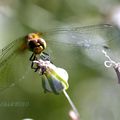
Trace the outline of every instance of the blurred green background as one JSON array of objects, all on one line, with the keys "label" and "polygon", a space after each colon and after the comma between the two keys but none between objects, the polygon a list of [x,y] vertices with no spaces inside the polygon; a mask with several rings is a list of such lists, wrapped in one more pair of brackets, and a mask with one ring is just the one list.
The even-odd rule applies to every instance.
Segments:
[{"label": "blurred green background", "polygon": [[[115,25],[119,27],[119,15],[118,13],[118,20],[114,21],[114,16],[117,8],[117,11],[119,13],[119,6],[120,2],[116,0],[4,0],[0,0],[0,48],[3,48],[12,41],[17,39],[27,34],[32,31],[49,31],[50,29],[59,28],[66,26],[82,26],[94,24],[105,23],[110,23]],[[59,41],[57,44],[51,44],[50,47],[48,48],[54,63],[56,66],[64,68],[68,71],[69,75],[69,83],[70,87],[67,91],[77,108],[80,114],[82,120],[120,120],[120,86],[117,82],[117,78],[115,73],[113,69],[106,69],[102,63],[96,63],[93,61],[81,51],[79,47],[74,47],[67,45],[59,45]],[[25,118],[30,118],[33,120],[69,120],[68,112],[71,108],[65,97],[62,93],[60,95],[48,94],[44,94],[41,85],[41,80],[38,74],[30,69],[30,64],[28,61],[30,54],[25,55],[18,57],[14,62],[14,57],[8,65],[11,65],[4,71],[6,72],[0,74],[1,79],[5,75],[13,82],[18,80],[15,85],[4,90],[0,92],[0,120],[21,120]],[[23,72],[23,66],[28,67],[28,72]]]}]

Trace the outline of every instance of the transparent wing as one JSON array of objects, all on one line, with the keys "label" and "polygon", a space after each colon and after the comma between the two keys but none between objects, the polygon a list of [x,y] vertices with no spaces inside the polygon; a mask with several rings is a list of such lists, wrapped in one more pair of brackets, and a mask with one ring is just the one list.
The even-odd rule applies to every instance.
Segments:
[{"label": "transparent wing", "polygon": [[26,71],[27,71],[29,65],[30,68],[29,61],[29,56],[30,54],[26,51],[25,51],[21,48],[24,42],[24,39],[22,38],[20,39],[16,40],[12,42],[4,48],[1,50],[0,63],[0,90],[3,90],[14,83],[15,83],[15,81],[19,80],[24,76]]},{"label": "transparent wing", "polygon": [[[101,24],[97,25],[94,25],[82,27],[75,27],[69,28],[57,29],[49,32],[43,33],[45,39],[48,43],[48,45],[53,52],[59,50],[59,52],[63,54],[65,54],[64,53],[63,49],[67,48],[67,52],[69,55],[68,50],[72,53],[73,49],[79,49],[83,51],[90,57],[98,58],[99,55],[99,58],[102,50],[102,49],[106,49],[107,50],[109,48],[115,48],[115,47],[119,48],[120,36],[119,30],[115,27],[108,24]],[[54,50],[54,47],[56,47],[56,50]],[[59,57],[57,58],[61,59]],[[52,48],[51,46],[52,43]],[[61,56],[60,54],[58,55]],[[78,55],[80,55],[79,53]],[[73,57],[75,57],[74,55]]]},{"label": "transparent wing", "polygon": [[22,51],[22,46],[23,46],[25,42],[24,38],[21,38],[13,41],[5,47],[2,49],[1,48],[0,61],[0,66],[5,63],[5,61],[9,59],[9,57],[11,57],[15,52],[15,51],[19,52]]},{"label": "transparent wing", "polygon": [[100,24],[98,25],[94,25],[82,27],[78,27],[66,28],[53,30],[49,32],[43,33],[43,36],[44,34],[45,38],[47,38],[46,40],[54,42],[58,41],[59,43],[66,44],[70,44],[81,47],[86,48],[91,48],[95,46],[99,46],[106,47],[107,43],[105,42],[112,42],[114,40],[115,43],[115,40],[119,40],[120,36],[119,30],[113,26],[112,26],[108,24]]}]

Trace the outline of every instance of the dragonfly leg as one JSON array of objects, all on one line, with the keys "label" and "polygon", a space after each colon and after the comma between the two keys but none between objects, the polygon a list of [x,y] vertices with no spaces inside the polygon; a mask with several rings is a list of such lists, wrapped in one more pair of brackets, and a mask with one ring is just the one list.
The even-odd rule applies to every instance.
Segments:
[{"label": "dragonfly leg", "polygon": [[45,61],[50,61],[50,57],[48,53],[44,52],[41,52],[44,54],[41,55],[41,59],[43,59]]},{"label": "dragonfly leg", "polygon": [[34,72],[36,72],[41,68],[37,67],[38,68],[31,68],[35,70]]},{"label": "dragonfly leg", "polygon": [[46,69],[45,67],[42,67],[41,70],[42,75],[45,73]]},{"label": "dragonfly leg", "polygon": [[33,53],[29,59],[31,62],[32,60],[31,67],[31,68],[35,70],[35,72],[39,69],[37,65],[35,68],[34,63],[33,61],[37,59],[35,54]]},{"label": "dragonfly leg", "polygon": [[41,71],[42,76],[46,70],[46,67],[44,66],[38,66],[36,63],[32,62],[31,64],[31,68],[35,70],[36,73],[38,70],[42,70]]},{"label": "dragonfly leg", "polygon": [[35,64],[33,61],[31,64],[31,69],[34,69],[36,73],[39,69],[39,67],[38,66],[34,66]]},{"label": "dragonfly leg", "polygon": [[36,54],[34,52],[29,59],[31,61],[33,61],[37,59],[36,56]]},{"label": "dragonfly leg", "polygon": [[50,61],[53,65],[53,62],[52,62],[49,54],[45,52],[41,52],[44,54],[41,55],[41,59],[45,61]]}]

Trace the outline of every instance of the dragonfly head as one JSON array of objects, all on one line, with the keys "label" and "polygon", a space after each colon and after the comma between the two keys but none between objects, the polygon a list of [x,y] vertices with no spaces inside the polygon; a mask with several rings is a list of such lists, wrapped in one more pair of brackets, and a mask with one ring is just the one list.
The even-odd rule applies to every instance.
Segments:
[{"label": "dragonfly head", "polygon": [[31,33],[26,36],[27,44],[28,47],[30,51],[34,52],[36,54],[40,54],[45,48],[46,50],[46,42],[41,36],[39,33]]}]

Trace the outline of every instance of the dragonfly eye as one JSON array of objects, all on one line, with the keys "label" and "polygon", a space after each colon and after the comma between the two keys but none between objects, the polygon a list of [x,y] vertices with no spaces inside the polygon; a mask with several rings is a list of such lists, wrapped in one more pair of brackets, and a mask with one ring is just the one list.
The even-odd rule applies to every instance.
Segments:
[{"label": "dragonfly eye", "polygon": [[42,42],[41,39],[36,39],[38,40],[32,40],[28,41],[28,47],[30,50],[31,51],[35,53],[36,54],[40,54],[46,47],[46,42]]},{"label": "dragonfly eye", "polygon": [[40,54],[46,47],[46,43],[44,39],[39,35],[41,34],[35,33],[31,33],[26,36],[27,43],[29,50],[35,53],[36,54]]},{"label": "dragonfly eye", "polygon": [[32,51],[33,51],[36,46],[36,42],[34,41],[30,41],[28,42],[28,46],[31,52]]}]

